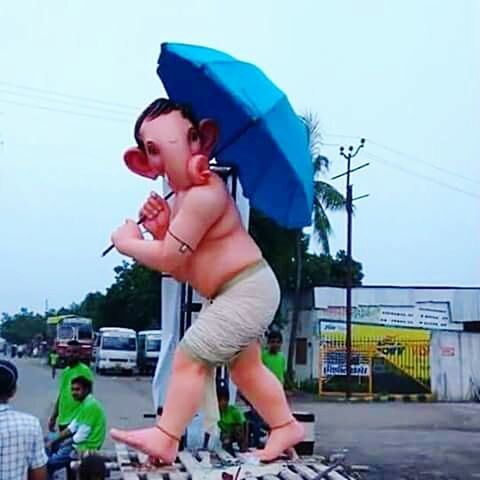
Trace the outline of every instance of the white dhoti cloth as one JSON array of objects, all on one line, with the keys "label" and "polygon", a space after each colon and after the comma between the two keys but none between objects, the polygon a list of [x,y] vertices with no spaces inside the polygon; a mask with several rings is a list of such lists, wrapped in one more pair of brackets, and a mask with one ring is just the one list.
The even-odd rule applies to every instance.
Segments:
[{"label": "white dhoti cloth", "polygon": [[211,369],[205,390],[203,402],[206,423],[216,426],[219,416],[214,370],[216,366],[231,363],[245,349],[255,341],[260,339],[272,321],[280,301],[280,289],[275,275],[265,260],[262,260],[245,269],[224,285],[214,298],[206,300],[198,318],[188,330],[180,343],[180,347],[191,359],[207,364]]}]

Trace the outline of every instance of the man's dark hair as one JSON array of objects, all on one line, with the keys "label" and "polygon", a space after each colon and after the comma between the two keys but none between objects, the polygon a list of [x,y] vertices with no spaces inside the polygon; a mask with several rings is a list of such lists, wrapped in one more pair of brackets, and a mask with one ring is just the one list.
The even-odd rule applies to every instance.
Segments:
[{"label": "man's dark hair", "polygon": [[107,475],[107,471],[104,458],[98,455],[93,454],[87,456],[83,458],[80,464],[78,472],[79,480],[101,480],[105,479]]},{"label": "man's dark hair", "polygon": [[18,372],[14,364],[6,360],[0,360],[0,400],[5,401],[12,397],[15,392],[17,382],[18,378]]},{"label": "man's dark hair", "polygon": [[217,398],[220,400],[224,400],[229,401],[230,397],[229,391],[228,388],[221,388],[217,390]]},{"label": "man's dark hair", "polygon": [[67,345],[70,347],[80,347],[81,345],[81,343],[79,341],[75,340],[71,340],[67,342]]},{"label": "man's dark hair", "polygon": [[81,385],[83,389],[90,393],[92,392],[92,387],[93,385],[91,381],[85,377],[81,376],[74,378],[71,382],[71,384],[76,384],[74,383]]},{"label": "man's dark hair", "polygon": [[281,332],[280,332],[277,330],[273,330],[267,333],[267,341],[278,340],[276,341],[283,342],[283,338]]},{"label": "man's dark hair", "polygon": [[134,132],[134,136],[138,146],[143,151],[145,151],[145,147],[140,135],[140,129],[145,119],[149,119],[151,120],[156,118],[163,114],[167,114],[173,111],[179,111],[183,117],[190,121],[196,129],[198,126],[198,122],[189,107],[175,103],[168,99],[160,98],[152,102],[140,115],[135,123]]},{"label": "man's dark hair", "polygon": [[217,396],[218,400],[223,399],[229,401],[230,397],[230,393],[229,390],[228,385],[225,381],[221,380],[217,382],[216,388],[217,390]]}]

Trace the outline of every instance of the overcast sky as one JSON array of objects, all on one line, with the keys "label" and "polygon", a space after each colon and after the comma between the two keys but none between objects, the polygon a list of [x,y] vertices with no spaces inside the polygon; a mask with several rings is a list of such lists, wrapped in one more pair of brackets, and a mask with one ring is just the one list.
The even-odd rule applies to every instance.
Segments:
[{"label": "overcast sky", "polygon": [[[367,137],[367,144],[353,165],[370,162],[370,166],[354,174],[354,195],[371,194],[357,203],[354,225],[354,257],[363,263],[366,284],[431,285],[479,285],[480,173],[478,158],[478,134],[480,126],[480,2],[463,0],[437,1],[399,1],[245,0],[238,2],[213,1],[169,1],[19,0],[3,3],[0,18],[1,69],[0,74],[0,173],[1,253],[0,311],[15,313],[23,306],[41,313],[46,303],[55,308],[82,300],[89,291],[103,291],[114,281],[113,267],[123,259],[116,251],[102,260],[99,253],[108,245],[111,231],[128,216],[135,218],[143,201],[155,184],[130,173],[123,165],[122,151],[132,143],[132,129],[137,114],[149,102],[164,93],[155,71],[161,43],[166,41],[199,44],[219,49],[257,64],[286,92],[298,114],[310,110],[319,116],[324,134],[324,152],[332,161],[331,176],[344,171],[344,161],[338,154],[338,144],[356,144],[358,137]],[[334,234],[331,239],[332,254],[344,247],[346,216],[340,213],[333,216]],[[343,191],[344,179],[333,182]]]}]

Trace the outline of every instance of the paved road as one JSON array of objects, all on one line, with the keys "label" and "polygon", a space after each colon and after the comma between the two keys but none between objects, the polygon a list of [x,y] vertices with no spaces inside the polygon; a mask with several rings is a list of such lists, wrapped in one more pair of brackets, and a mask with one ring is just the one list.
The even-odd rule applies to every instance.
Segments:
[{"label": "paved road", "polygon": [[[295,409],[313,412],[316,416],[316,445],[319,453],[328,454],[346,449],[348,463],[365,464],[372,468],[372,473],[368,478],[380,480],[480,479],[480,404],[418,404],[414,403],[358,404],[311,402],[297,399],[294,403]],[[143,418],[143,414],[153,410],[149,380],[145,378],[111,377],[96,377],[95,394],[106,406],[109,424],[126,428],[149,425],[151,421]],[[51,379],[49,370],[32,359],[16,360],[20,371],[20,382],[17,395],[14,402],[17,408],[36,414],[45,425],[56,395],[56,382]],[[110,449],[113,445],[108,440],[106,448]]]},{"label": "paved road", "polygon": [[[151,395],[150,379],[143,377],[97,376],[94,388],[94,394],[106,407],[109,427],[132,428],[138,426],[142,427],[151,424],[152,420],[142,418],[144,413],[154,413]],[[59,370],[55,381],[51,377],[51,371],[38,360],[30,359],[17,359],[16,364],[19,369],[19,382],[17,394],[12,402],[18,409],[34,414],[46,425],[56,399]],[[105,446],[108,450],[114,447],[109,438]]]},{"label": "paved road", "polygon": [[402,479],[416,480],[445,479],[462,479],[480,478],[480,404],[370,403],[352,404],[318,403],[303,404],[304,409],[316,412],[317,425],[316,446],[321,453],[337,450],[348,449],[347,458],[350,463],[371,465],[375,473],[370,478],[391,480]]}]

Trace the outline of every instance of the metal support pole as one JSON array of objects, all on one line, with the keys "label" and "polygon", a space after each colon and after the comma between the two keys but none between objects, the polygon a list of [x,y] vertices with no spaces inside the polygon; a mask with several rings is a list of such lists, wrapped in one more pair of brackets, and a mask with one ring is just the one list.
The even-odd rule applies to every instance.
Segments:
[{"label": "metal support pole", "polygon": [[364,146],[365,140],[361,139],[360,144],[354,153],[354,146],[349,146],[348,153],[344,153],[344,147],[340,147],[340,154],[347,159],[347,170],[345,173],[333,178],[337,178],[345,174],[346,176],[346,198],[347,220],[347,246],[346,259],[347,263],[346,282],[346,337],[345,341],[346,355],[345,361],[346,365],[346,379],[345,394],[347,399],[351,397],[352,391],[352,286],[353,282],[352,275],[352,226],[353,204],[353,188],[350,182],[350,174],[355,171],[369,164],[363,165],[352,170],[351,167],[351,161]]},{"label": "metal support pole", "polygon": [[346,397],[350,399],[351,393],[351,385],[352,381],[351,374],[352,352],[352,337],[351,333],[352,329],[352,186],[348,184],[347,187],[347,267],[346,290],[346,393]]}]

